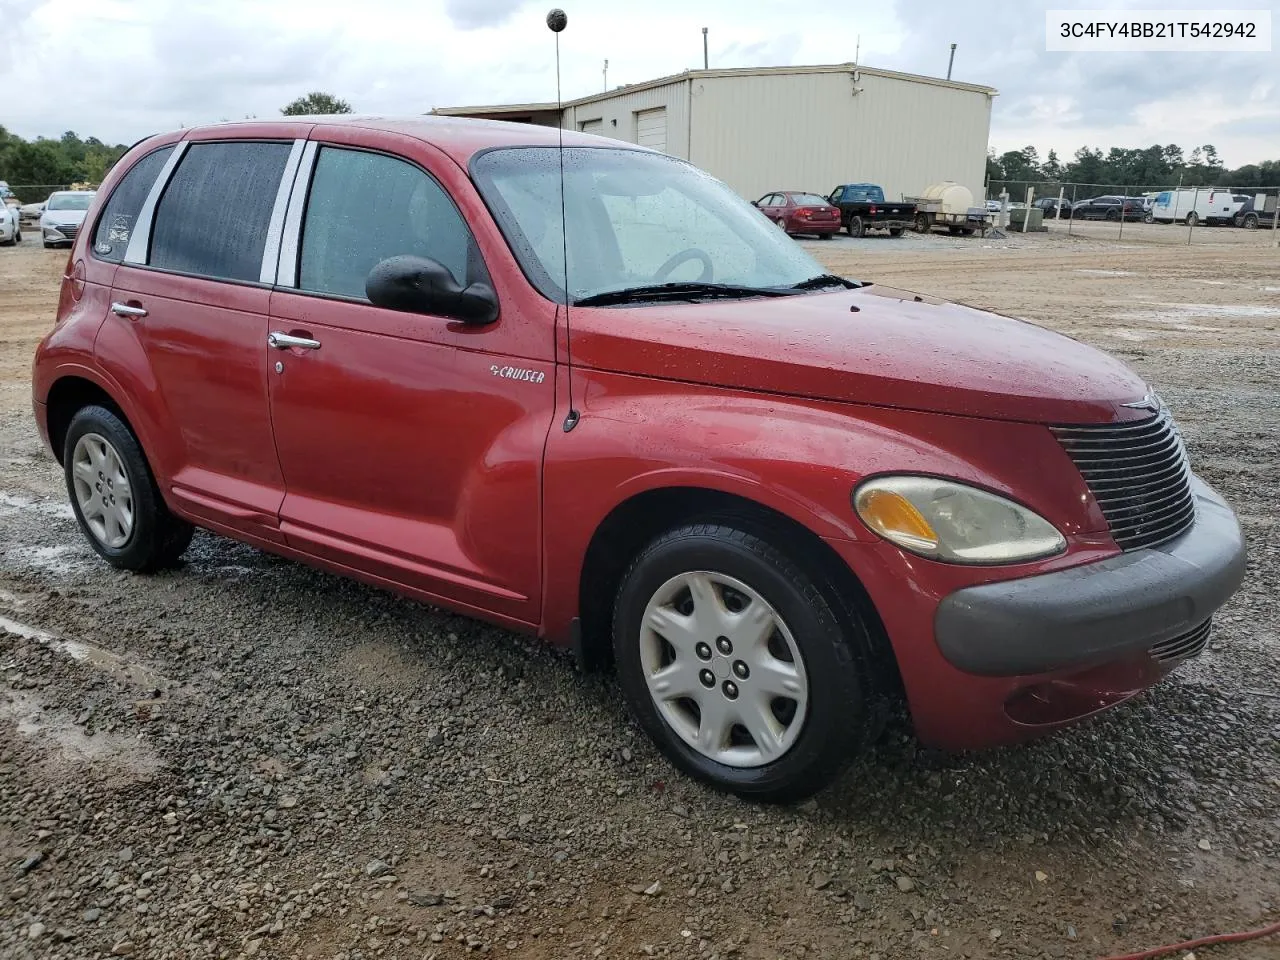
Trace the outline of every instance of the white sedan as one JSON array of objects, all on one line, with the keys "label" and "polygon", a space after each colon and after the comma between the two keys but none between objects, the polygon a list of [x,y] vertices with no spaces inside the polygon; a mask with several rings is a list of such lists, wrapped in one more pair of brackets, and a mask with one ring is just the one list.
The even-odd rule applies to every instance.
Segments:
[{"label": "white sedan", "polygon": [[0,208],[0,245],[11,246],[21,241],[21,229],[18,208],[4,203]]},{"label": "white sedan", "polygon": [[72,244],[84,220],[88,209],[95,195],[95,191],[58,191],[51,194],[46,203],[46,208],[40,218],[40,225],[44,246],[48,248],[62,244]]}]

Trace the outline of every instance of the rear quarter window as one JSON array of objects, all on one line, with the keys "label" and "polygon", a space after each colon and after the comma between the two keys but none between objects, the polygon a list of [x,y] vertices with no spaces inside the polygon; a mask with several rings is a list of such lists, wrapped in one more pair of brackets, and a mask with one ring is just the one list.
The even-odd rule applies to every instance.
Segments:
[{"label": "rear quarter window", "polygon": [[292,147],[292,142],[214,142],[192,144],[184,155],[157,206],[151,234],[150,266],[217,279],[258,282],[269,224],[280,180]]},{"label": "rear quarter window", "polygon": [[100,259],[117,263],[122,261],[142,206],[174,148],[170,145],[156,150],[137,161],[124,176],[113,191],[99,218],[94,236],[93,253]]}]

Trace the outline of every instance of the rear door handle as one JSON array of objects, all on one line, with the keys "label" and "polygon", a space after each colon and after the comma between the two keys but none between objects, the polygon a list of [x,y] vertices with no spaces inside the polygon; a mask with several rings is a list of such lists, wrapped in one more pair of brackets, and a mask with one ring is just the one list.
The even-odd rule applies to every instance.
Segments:
[{"label": "rear door handle", "polygon": [[268,345],[273,348],[281,350],[287,350],[292,348],[312,350],[319,349],[321,345],[320,341],[307,337],[293,335],[280,332],[271,332],[268,336]]},{"label": "rear door handle", "polygon": [[118,316],[134,320],[146,317],[149,313],[146,309],[140,306],[136,306],[121,302],[113,302],[111,305],[111,312]]}]

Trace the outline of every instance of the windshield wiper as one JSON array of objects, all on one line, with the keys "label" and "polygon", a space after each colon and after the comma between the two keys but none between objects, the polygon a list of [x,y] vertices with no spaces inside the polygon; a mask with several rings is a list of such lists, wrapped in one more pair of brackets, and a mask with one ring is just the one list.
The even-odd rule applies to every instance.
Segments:
[{"label": "windshield wiper", "polygon": [[791,289],[765,288],[728,284],[696,282],[672,282],[659,284],[640,285],[602,292],[584,297],[574,301],[574,305],[587,306],[596,306],[658,300],[692,300],[709,298],[775,297],[792,295]]},{"label": "windshield wiper", "polygon": [[799,290],[815,289],[823,287],[838,285],[848,289],[857,288],[867,284],[850,280],[831,274],[823,274],[803,280],[793,285],[788,289]]}]

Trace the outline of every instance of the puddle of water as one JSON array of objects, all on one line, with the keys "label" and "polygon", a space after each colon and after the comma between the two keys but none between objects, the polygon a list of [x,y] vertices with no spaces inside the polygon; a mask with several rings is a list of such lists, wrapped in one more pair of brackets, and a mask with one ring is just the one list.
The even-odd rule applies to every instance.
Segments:
[{"label": "puddle of water", "polygon": [[81,546],[65,545],[38,547],[30,546],[10,548],[4,555],[5,559],[19,566],[35,569],[56,576],[65,577],[84,570],[89,566],[91,559],[86,548]]},{"label": "puddle of water", "polygon": [[23,691],[14,691],[0,697],[0,718],[14,722],[19,734],[40,743],[55,759],[74,766],[89,766],[105,768],[108,774],[122,775],[130,780],[149,779],[163,768],[162,761],[151,747],[139,738],[104,732],[87,735],[69,715],[55,709],[49,709],[36,695]]},{"label": "puddle of water", "polygon": [[1152,331],[1137,330],[1130,328],[1113,328],[1107,331],[1110,335],[1119,339],[1136,342],[1146,341],[1153,339],[1158,335]]},{"label": "puddle of water", "polygon": [[30,625],[0,615],[0,633],[9,633],[38,643],[73,660],[90,665],[145,691],[164,690],[176,687],[176,683],[138,662],[86,642],[60,638]]},{"label": "puddle of water", "polygon": [[21,512],[33,512],[46,516],[69,520],[74,520],[74,513],[69,503],[35,499],[27,496],[4,492],[0,492],[0,516],[12,515]]},{"label": "puddle of water", "polygon": [[1082,274],[1095,276],[1118,277],[1132,276],[1135,275],[1133,271],[1101,269],[1077,269],[1076,272]]}]

